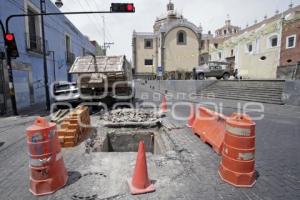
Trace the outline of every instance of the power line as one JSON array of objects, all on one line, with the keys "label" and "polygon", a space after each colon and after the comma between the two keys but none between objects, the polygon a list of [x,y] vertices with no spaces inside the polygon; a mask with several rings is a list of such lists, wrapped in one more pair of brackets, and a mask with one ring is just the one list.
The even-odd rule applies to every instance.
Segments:
[{"label": "power line", "polygon": [[[62,23],[61,22],[61,21],[57,18],[61,16],[48,16],[47,20],[48,19],[52,19],[50,20],[57,25],[58,23],[61,27],[64,26],[66,25]],[[45,25],[46,27],[54,30],[59,33],[63,35],[66,33],[61,31],[59,31],[61,30],[54,27],[56,26],[52,26],[51,22],[49,21],[45,21]],[[19,10],[25,13],[27,13],[27,12],[23,6],[24,5],[19,4],[17,1],[13,0],[9,0],[10,2],[11,3],[16,6]],[[73,40],[72,39],[72,44],[73,44],[78,47],[87,47],[86,43],[84,42],[80,43]],[[80,36],[83,37],[85,37],[78,29],[78,32],[70,31],[75,34],[76,34],[79,39],[80,39]],[[64,21],[68,21],[66,17],[67,16],[63,16]],[[21,53],[20,51],[20,53],[25,55],[26,53],[27,52]],[[50,5],[48,3],[47,7],[49,8]],[[73,24],[72,25],[77,29]],[[80,40],[78,41],[83,41],[81,40]],[[78,34],[80,35],[79,37]]]},{"label": "power line", "polygon": [[[64,21],[68,21],[67,17],[65,16],[48,16],[48,18],[52,20],[55,24],[59,24],[61,26],[65,26],[65,24],[61,23],[60,19],[59,21],[58,19],[57,21],[58,17],[62,17],[64,19]],[[27,12],[23,6],[24,5],[19,4],[16,0],[8,0],[23,12],[26,13],[27,13]],[[80,34],[83,38],[84,36],[79,29],[72,24],[77,30],[78,32],[76,33]],[[46,21],[45,24],[46,25],[49,27],[52,27],[49,25],[51,24]],[[50,4],[46,4],[46,5],[48,9],[51,5]],[[66,10],[69,10],[67,7]]]},{"label": "power line", "polygon": [[[108,30],[104,23],[106,22],[103,23],[103,27],[105,34],[104,32],[106,38],[108,35],[108,40],[112,40],[112,38],[109,32],[109,28]],[[95,2],[97,1],[90,1],[93,2],[96,8],[96,9],[101,10],[101,9],[97,3]],[[103,21],[104,14],[103,16],[102,14],[100,18],[100,15],[97,15],[97,16],[100,21]]]},{"label": "power line", "polygon": [[[96,32],[97,31],[100,37],[101,33],[101,29],[99,32],[99,27],[98,27],[96,22],[96,25],[93,21],[94,17],[93,19],[90,15],[87,15],[90,20],[91,24],[92,22],[96,28]],[[83,9],[81,10],[85,10],[85,9],[80,0],[76,0],[77,3],[78,1],[78,5]]]},{"label": "power line", "polygon": [[[95,16],[97,17],[99,21],[103,21],[102,27],[103,29],[103,40],[105,43],[105,33],[106,35],[105,30],[105,25],[103,19],[104,15],[101,15],[102,17],[101,19],[100,15],[97,15]],[[95,1],[90,1],[94,3],[92,4],[94,4],[96,9],[99,10],[101,10],[98,5]]]},{"label": "power line", "polygon": [[[101,19],[100,15],[97,15],[98,19],[103,22],[103,49],[107,50],[105,49],[110,48],[110,46],[114,44],[113,42],[109,42],[110,41],[112,41],[112,38],[106,27],[105,21],[105,17],[106,16],[102,15],[102,19]],[[95,5],[96,9],[101,10],[101,8],[99,8],[97,3],[94,1],[90,1]],[[108,35],[108,40],[107,40],[108,42],[106,42],[106,39]]]}]

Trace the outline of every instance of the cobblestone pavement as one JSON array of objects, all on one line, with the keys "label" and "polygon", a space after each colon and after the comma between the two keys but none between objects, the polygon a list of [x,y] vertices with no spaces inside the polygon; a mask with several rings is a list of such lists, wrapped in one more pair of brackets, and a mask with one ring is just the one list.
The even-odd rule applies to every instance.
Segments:
[{"label": "cobblestone pavement", "polygon": [[[139,196],[132,196],[128,194],[126,186],[122,180],[117,179],[111,180],[117,187],[108,189],[104,184],[97,184],[92,189],[99,191],[109,190],[110,198],[103,197],[95,199],[174,199],[191,200],[206,199],[235,200],[293,200],[300,199],[300,121],[298,108],[279,106],[266,105],[265,119],[257,121],[256,142],[256,170],[260,173],[254,188],[244,189],[239,189],[221,181],[217,173],[219,165],[220,157],[207,145],[203,143],[187,128],[174,129],[167,134],[175,148],[174,154],[170,153],[165,159],[155,155],[149,155],[149,171],[152,172],[150,176],[156,180],[157,193]],[[103,172],[108,175],[117,174],[127,177],[131,175],[135,157],[134,153],[126,157],[115,154],[103,160],[99,158],[85,155],[79,147],[64,152],[64,159],[68,168],[70,179],[67,187],[52,195],[40,198],[32,196],[28,190],[29,186],[28,160],[27,147],[25,136],[25,129],[34,121],[35,115],[25,117],[18,117],[0,118],[0,199],[11,200],[48,199],[71,199],[78,189],[90,186],[77,181],[79,174],[83,175],[90,170]],[[153,90],[146,86],[137,87],[138,102],[147,101],[155,102],[158,106],[161,100],[153,98]],[[236,101],[224,101],[224,112],[227,116],[236,110]],[[185,106],[175,108],[176,115],[186,117],[189,113],[189,108]],[[172,115],[167,118],[182,127],[186,122],[172,119]],[[122,170],[116,167],[116,163],[126,166],[129,162],[129,168]],[[148,94],[149,99],[142,99],[141,91]],[[171,103],[177,102],[174,100],[167,100]]]},{"label": "cobblestone pavement", "polygon": [[[190,129],[173,130],[170,136],[180,154],[186,170],[191,172],[195,178],[195,186],[199,192],[198,195],[199,199],[262,199],[266,200],[281,199],[300,199],[300,121],[299,108],[286,106],[265,105],[264,119],[256,121],[256,169],[259,175],[257,182],[253,188],[245,189],[239,189],[231,186],[221,181],[217,173],[219,165],[220,157],[212,151],[208,145],[204,144],[192,133]],[[223,103],[224,113],[228,115],[236,111],[237,102],[217,100],[218,103]],[[177,116],[187,117],[189,112],[189,107],[188,106],[177,107],[175,112]],[[148,97],[153,97],[155,90],[151,89],[150,90],[147,85],[138,90],[149,93]],[[185,124],[184,121],[174,121],[174,123]],[[171,104],[179,100],[169,100],[170,105]],[[169,116],[170,120],[173,117]],[[214,100],[209,101],[214,102]]]}]

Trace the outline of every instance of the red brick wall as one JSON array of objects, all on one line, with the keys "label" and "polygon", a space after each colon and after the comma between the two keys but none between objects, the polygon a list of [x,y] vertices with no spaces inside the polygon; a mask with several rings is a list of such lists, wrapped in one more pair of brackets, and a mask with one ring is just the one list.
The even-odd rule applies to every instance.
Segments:
[{"label": "red brick wall", "polygon": [[[280,61],[280,65],[294,65],[300,62],[300,19],[299,19],[288,22],[285,22],[283,26],[281,44],[281,50]],[[296,34],[296,47],[294,48],[287,49],[286,46],[286,39],[289,36],[293,35]],[[289,60],[291,60],[291,62],[286,62]]]}]

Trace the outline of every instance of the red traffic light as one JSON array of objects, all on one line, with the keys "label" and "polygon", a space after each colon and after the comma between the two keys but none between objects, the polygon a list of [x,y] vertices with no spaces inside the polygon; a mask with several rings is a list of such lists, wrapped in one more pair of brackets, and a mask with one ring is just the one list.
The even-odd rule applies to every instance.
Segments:
[{"label": "red traffic light", "polygon": [[14,35],[10,33],[8,33],[5,35],[5,39],[8,41],[13,41],[14,39]]},{"label": "red traffic light", "polygon": [[117,12],[121,13],[124,12],[122,13],[127,13],[131,12],[131,13],[135,12],[135,8],[133,3],[112,3],[111,6],[111,12],[115,13],[119,13]]},{"label": "red traffic light", "polygon": [[12,57],[10,58],[15,58],[19,57],[18,49],[17,46],[14,35],[13,33],[6,33],[5,36],[5,43],[7,51],[7,56]]},{"label": "red traffic light", "polygon": [[133,12],[134,10],[134,5],[132,4],[127,4],[127,7],[126,8],[128,12]]}]

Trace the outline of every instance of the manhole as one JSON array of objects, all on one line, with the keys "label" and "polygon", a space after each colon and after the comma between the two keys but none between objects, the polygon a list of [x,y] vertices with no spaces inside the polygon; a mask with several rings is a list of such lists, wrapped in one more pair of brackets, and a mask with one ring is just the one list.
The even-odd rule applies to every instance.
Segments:
[{"label": "manhole", "polygon": [[83,174],[80,179],[74,184],[73,185],[71,190],[76,191],[71,197],[71,199],[76,200],[94,200],[98,199],[99,196],[98,191],[100,191],[104,192],[108,190],[108,188],[102,187],[100,189],[100,185],[102,185],[107,177],[108,176],[101,172],[86,172],[88,173]]}]

